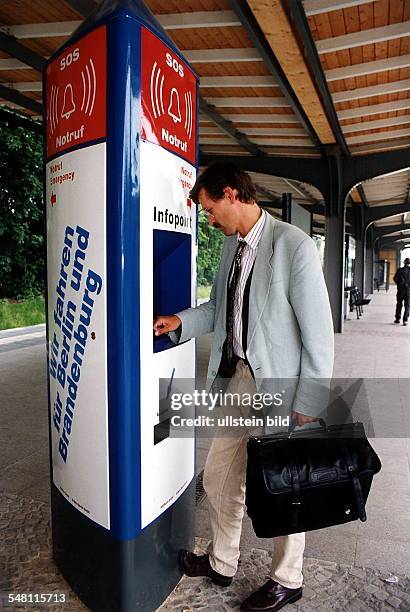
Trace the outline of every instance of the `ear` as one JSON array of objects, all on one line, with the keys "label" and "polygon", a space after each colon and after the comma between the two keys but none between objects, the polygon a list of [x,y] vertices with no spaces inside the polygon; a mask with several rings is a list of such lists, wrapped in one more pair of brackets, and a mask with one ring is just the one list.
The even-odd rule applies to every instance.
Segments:
[{"label": "ear", "polygon": [[232,203],[234,203],[237,198],[238,194],[238,190],[236,189],[232,189],[232,188],[228,186],[226,187],[225,187],[223,191],[225,195],[231,202]]}]

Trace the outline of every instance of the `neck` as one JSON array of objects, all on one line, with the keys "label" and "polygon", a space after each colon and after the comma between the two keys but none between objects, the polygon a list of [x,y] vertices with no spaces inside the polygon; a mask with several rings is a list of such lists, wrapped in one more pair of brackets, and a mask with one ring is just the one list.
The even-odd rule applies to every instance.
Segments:
[{"label": "neck", "polygon": [[240,221],[238,225],[238,232],[243,239],[249,232],[259,219],[262,213],[262,211],[255,201],[253,204],[244,204],[241,212],[241,216]]}]

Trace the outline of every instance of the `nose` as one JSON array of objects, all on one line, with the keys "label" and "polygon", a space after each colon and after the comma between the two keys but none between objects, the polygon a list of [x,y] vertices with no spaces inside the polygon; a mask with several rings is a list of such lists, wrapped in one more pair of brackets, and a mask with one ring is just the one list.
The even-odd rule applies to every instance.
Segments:
[{"label": "nose", "polygon": [[209,226],[213,226],[215,221],[214,217],[212,215],[208,215],[208,222]]}]

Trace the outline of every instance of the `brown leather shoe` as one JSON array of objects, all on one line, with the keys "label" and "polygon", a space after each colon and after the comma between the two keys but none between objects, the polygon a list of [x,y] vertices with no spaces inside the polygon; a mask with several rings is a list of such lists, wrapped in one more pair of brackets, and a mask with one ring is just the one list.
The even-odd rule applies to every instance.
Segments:
[{"label": "brown leather shoe", "polygon": [[217,585],[225,587],[230,585],[232,581],[232,577],[228,577],[218,573],[211,566],[209,560],[209,555],[207,554],[199,556],[192,552],[182,549],[179,553],[179,567],[184,574],[190,577],[196,577],[203,576],[208,577]]},{"label": "brown leather shoe", "polygon": [[302,597],[302,588],[292,589],[284,587],[272,579],[269,579],[266,583],[250,596],[241,604],[240,609],[244,612],[274,612],[283,608],[286,604],[295,602]]}]

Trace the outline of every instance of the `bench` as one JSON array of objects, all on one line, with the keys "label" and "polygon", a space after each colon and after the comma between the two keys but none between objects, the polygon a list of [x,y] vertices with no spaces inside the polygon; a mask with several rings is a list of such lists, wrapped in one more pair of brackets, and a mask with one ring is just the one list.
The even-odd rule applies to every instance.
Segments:
[{"label": "bench", "polygon": [[350,297],[349,301],[350,311],[351,312],[356,309],[357,320],[362,316],[363,312],[363,306],[368,305],[371,300],[369,299],[363,298],[361,293],[357,286],[352,286],[345,289],[345,290],[350,292]]}]

